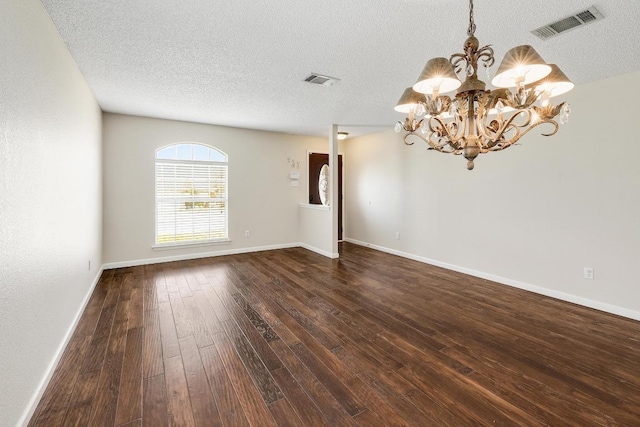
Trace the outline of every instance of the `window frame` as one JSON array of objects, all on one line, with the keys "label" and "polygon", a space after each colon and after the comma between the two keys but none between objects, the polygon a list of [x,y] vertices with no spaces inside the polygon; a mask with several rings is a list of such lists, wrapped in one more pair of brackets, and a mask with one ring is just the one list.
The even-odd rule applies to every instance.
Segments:
[{"label": "window frame", "polygon": [[[202,246],[222,244],[230,243],[229,234],[229,156],[223,151],[213,146],[200,142],[184,141],[182,142],[177,142],[163,146],[155,150],[154,163],[154,243],[151,247],[155,250],[170,249],[178,247],[191,246]],[[159,231],[159,185],[159,173],[158,166],[163,164],[168,165],[203,166],[209,167],[212,166],[224,166],[224,198],[218,198],[211,201],[222,201],[224,204],[224,236],[217,238],[196,239],[188,240],[174,240],[167,242],[158,243]],[[200,160],[194,159],[195,146],[205,147],[209,154],[211,150],[224,158],[224,161],[210,160]],[[178,158],[179,146],[184,146],[191,145],[192,160]],[[160,151],[176,146],[176,158],[158,158]],[[209,227],[207,232],[211,233],[211,227]],[[174,229],[174,239],[177,235]],[[212,182],[209,179],[208,184]]]}]

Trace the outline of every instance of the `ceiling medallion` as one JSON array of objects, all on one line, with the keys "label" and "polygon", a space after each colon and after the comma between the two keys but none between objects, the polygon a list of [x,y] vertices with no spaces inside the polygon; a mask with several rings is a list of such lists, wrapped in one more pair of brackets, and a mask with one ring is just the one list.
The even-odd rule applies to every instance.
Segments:
[{"label": "ceiling medallion", "polygon": [[[408,138],[415,136],[426,142],[432,150],[464,156],[467,160],[467,169],[473,170],[474,160],[479,154],[502,150],[511,146],[532,129],[542,124],[552,124],[552,131],[542,135],[551,136],[558,132],[557,116],[562,124],[567,123],[570,112],[570,106],[564,102],[557,105],[551,104],[550,98],[563,94],[572,89],[574,85],[555,64],[546,64],[533,47],[526,45],[514,47],[507,52],[491,83],[498,89],[486,91],[486,84],[478,78],[478,62],[482,63],[489,78],[489,69],[494,63],[494,53],[491,45],[480,47],[478,39],[474,35],[476,27],[473,17],[473,0],[469,0],[469,25],[463,53],[455,53],[449,58],[433,58],[428,61],[414,86],[406,89],[394,109],[409,116],[403,121],[399,121],[395,127],[396,132],[405,131],[404,142],[408,145],[413,145]],[[440,94],[457,90],[455,97]],[[464,82],[459,81],[458,74],[466,76]]]}]

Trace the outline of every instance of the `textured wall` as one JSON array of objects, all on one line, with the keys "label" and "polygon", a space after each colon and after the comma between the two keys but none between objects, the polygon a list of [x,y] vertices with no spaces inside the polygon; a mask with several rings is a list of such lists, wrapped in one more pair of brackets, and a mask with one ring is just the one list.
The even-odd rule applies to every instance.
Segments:
[{"label": "textured wall", "polygon": [[[104,128],[104,256],[106,264],[202,253],[298,243],[298,205],[307,198],[306,179],[306,150],[326,149],[328,143],[325,139],[165,120],[110,114],[103,114]],[[194,141],[211,145],[227,153],[229,158],[229,244],[157,250],[153,250],[155,211],[154,201],[155,175],[154,168],[155,150],[160,147],[181,141]],[[292,169],[287,159],[299,161],[301,178],[299,187],[290,187],[289,173]],[[244,237],[245,229],[250,231],[250,238]]]},{"label": "textured wall", "polygon": [[[350,161],[347,169],[347,237],[404,253],[543,288],[553,295],[564,294],[606,309],[608,305],[632,311],[625,313],[633,317],[640,316],[640,302],[635,264],[639,255],[640,229],[637,222],[640,215],[640,148],[635,127],[640,89],[636,83],[640,73],[633,73],[577,87],[565,97],[574,110],[569,124],[561,127],[557,136],[546,138],[533,131],[522,139],[522,144],[504,151],[479,156],[474,171],[467,171],[465,158],[425,150],[427,144],[404,145],[400,136],[391,131],[347,141],[347,154]],[[583,279],[583,267],[595,268],[595,280]],[[401,239],[396,241],[395,232],[401,232]],[[594,100],[603,108],[593,107]]]},{"label": "textured wall", "polygon": [[22,414],[28,415],[30,402],[45,377],[95,278],[101,264],[101,114],[95,100],[41,3],[37,0],[3,1],[0,19],[2,70],[0,76],[0,290],[0,426],[12,426],[19,422]]}]

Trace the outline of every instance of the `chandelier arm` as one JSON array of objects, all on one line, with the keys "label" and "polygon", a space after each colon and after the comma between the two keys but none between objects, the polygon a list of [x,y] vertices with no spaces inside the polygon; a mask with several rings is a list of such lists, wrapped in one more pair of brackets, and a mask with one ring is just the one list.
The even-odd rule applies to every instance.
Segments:
[{"label": "chandelier arm", "polygon": [[[449,127],[444,123],[440,117],[436,116],[432,116],[429,120],[429,130],[431,131],[430,135],[433,135],[435,133],[440,135],[438,139],[445,139],[445,143],[441,146],[449,145],[455,150],[459,150],[460,148],[459,140],[460,138],[457,134],[460,128],[456,121],[450,125],[456,124],[453,126],[457,132],[454,136],[450,131]],[[436,121],[439,125],[437,128],[432,125],[432,121]],[[431,147],[438,149],[435,147],[440,145],[435,144]]]},{"label": "chandelier arm", "polygon": [[487,117],[486,114],[482,114],[482,116],[477,118],[475,122],[476,132],[480,144],[480,148],[482,153],[486,153],[491,146],[492,138],[486,133],[486,121]]},{"label": "chandelier arm", "polygon": [[462,71],[461,62],[468,62],[466,55],[461,53],[457,53],[452,55],[451,54],[450,60],[449,60],[452,65],[453,66],[456,73],[458,73]]},{"label": "chandelier arm", "polygon": [[414,142],[409,142],[408,139],[409,137],[414,136],[418,138],[423,141],[429,145],[429,150],[435,150],[443,153],[452,154],[457,154],[454,149],[447,150],[447,143],[442,144],[438,144],[430,139],[433,135],[433,132],[430,133],[430,137],[426,138],[423,136],[415,132],[409,132],[404,136],[403,140],[406,145],[414,145]]},{"label": "chandelier arm", "polygon": [[516,143],[519,139],[538,126],[545,124],[549,124],[553,125],[553,131],[548,133],[542,133],[541,135],[546,137],[555,135],[559,129],[559,124],[555,120],[551,119],[546,119],[532,125],[520,132],[521,128],[514,124],[511,125],[517,130],[517,134],[513,137],[508,140],[506,140],[498,146],[492,147],[488,150],[493,151],[500,151],[505,149],[511,146]]},{"label": "chandelier arm", "polygon": [[430,146],[430,148],[439,152],[449,154],[456,154],[457,150],[452,147],[448,144],[447,140],[441,137],[437,137],[437,140],[435,141],[432,139],[435,135],[432,133],[430,133],[428,142]]},{"label": "chandelier arm", "polygon": [[410,146],[416,144],[413,142],[408,142],[407,138],[411,135],[416,135],[412,132],[406,133],[403,139],[403,143],[404,141],[405,145],[409,145]]},{"label": "chandelier arm", "polygon": [[[543,136],[552,136],[557,133],[559,129],[559,125],[556,121],[551,119],[546,119],[548,120],[543,120],[534,124],[530,125],[527,129],[520,133],[520,137],[524,136],[525,135],[530,131],[535,128],[543,124],[551,124],[555,127],[551,133],[544,134],[546,133],[542,133]],[[515,140],[514,143],[516,142]]]},{"label": "chandelier arm", "polygon": [[477,53],[476,62],[482,60],[485,67],[491,67],[495,63],[494,52],[491,45],[487,45],[478,50]]},{"label": "chandelier arm", "polygon": [[[516,131],[516,135],[508,140],[503,140],[510,145],[518,140],[522,136],[520,133],[520,129],[529,126],[531,118],[531,113],[529,109],[524,109],[515,112],[510,118],[503,122],[502,126],[499,127],[492,138],[490,138],[495,144],[502,139],[504,134],[510,129],[512,128]],[[522,113],[526,113],[527,117],[524,123],[520,125],[513,123],[518,117]]]}]

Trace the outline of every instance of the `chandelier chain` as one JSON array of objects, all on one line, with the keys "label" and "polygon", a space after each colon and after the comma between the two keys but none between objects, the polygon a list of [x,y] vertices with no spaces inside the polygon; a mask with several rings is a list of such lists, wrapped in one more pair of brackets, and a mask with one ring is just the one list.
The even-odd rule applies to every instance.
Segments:
[{"label": "chandelier chain", "polygon": [[476,30],[476,26],[474,20],[473,13],[474,11],[473,0],[469,0],[469,26],[467,31],[467,35],[470,37],[474,36],[475,30]]}]

